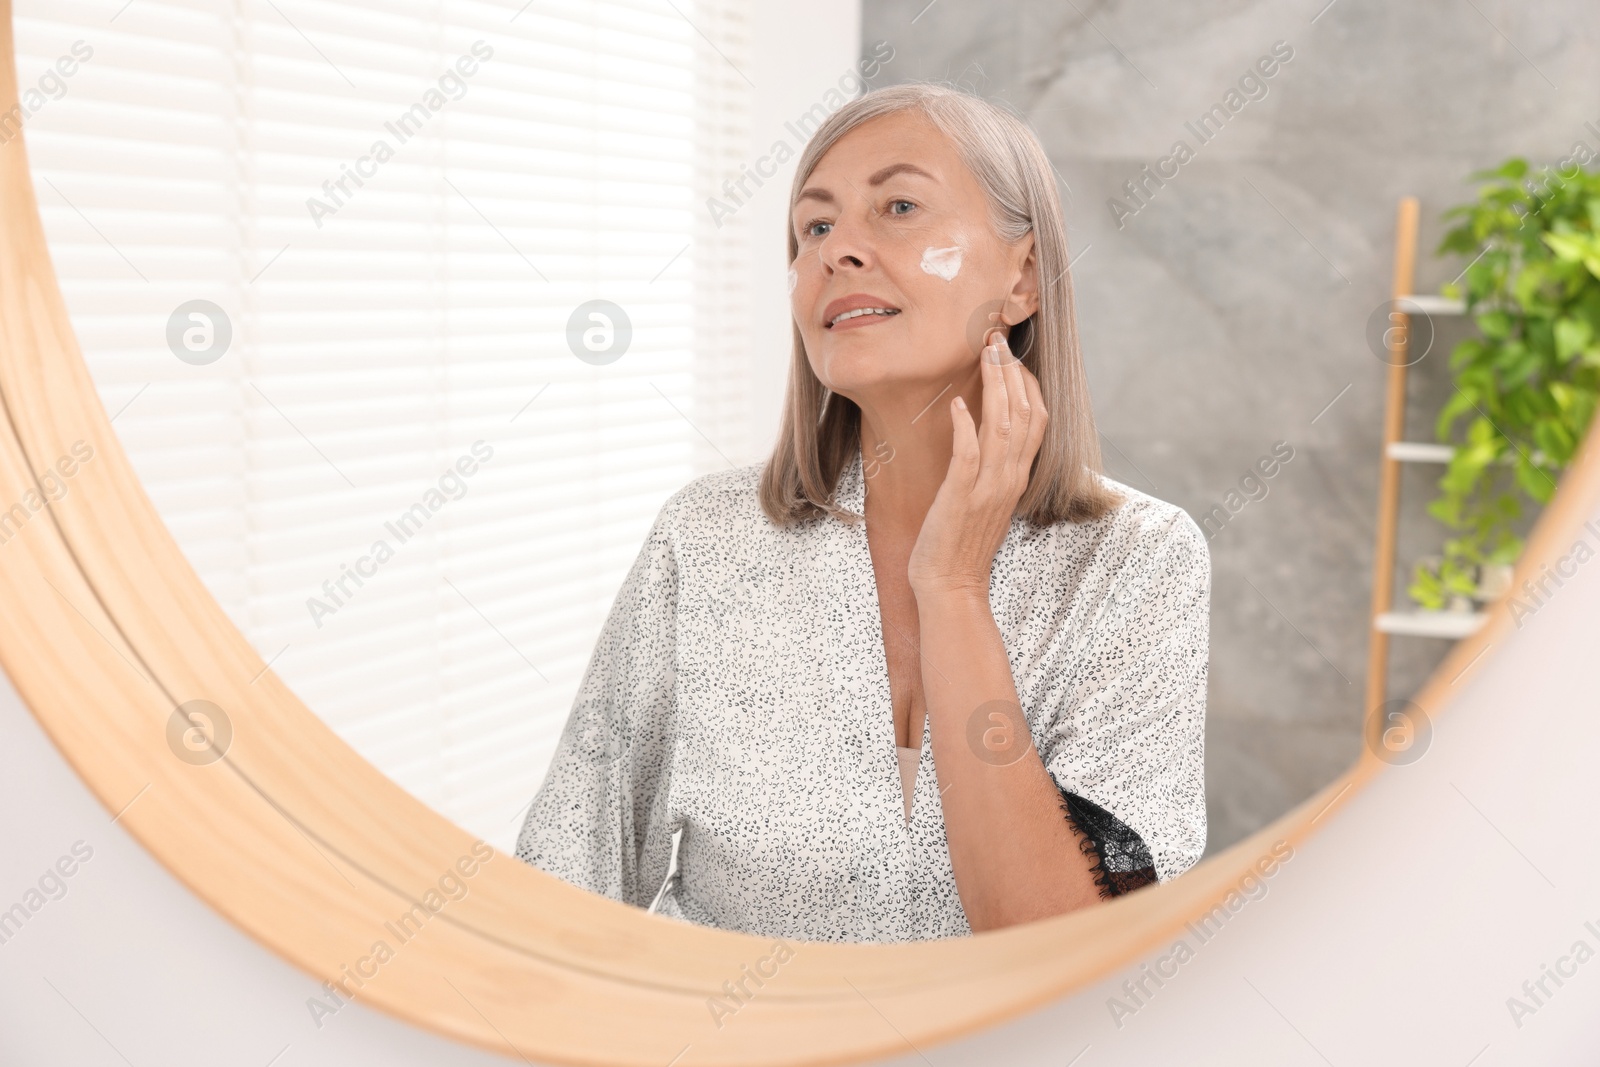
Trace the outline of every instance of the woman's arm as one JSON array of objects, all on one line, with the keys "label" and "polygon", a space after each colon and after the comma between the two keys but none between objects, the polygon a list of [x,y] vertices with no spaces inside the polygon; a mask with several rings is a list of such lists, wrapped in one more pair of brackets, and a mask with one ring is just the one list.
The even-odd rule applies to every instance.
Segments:
[{"label": "woman's arm", "polygon": [[1063,811],[1062,795],[1034,747],[1021,712],[1007,653],[992,615],[986,590],[946,590],[918,595],[924,686],[952,869],[969,926],[978,932],[1064,913],[1101,900],[1093,873],[1095,859]]},{"label": "woman's arm", "polygon": [[583,889],[642,907],[651,903],[666,863],[660,823],[651,818],[669,745],[667,734],[674,696],[677,590],[677,569],[673,523],[682,490],[663,505],[607,615],[542,784],[529,807],[515,852],[521,859]]},{"label": "woman's arm", "polygon": [[980,931],[1060,914],[1098,901],[1107,875],[1101,866],[1100,841],[1087,841],[1063,794],[1035,747],[1019,702],[1005,646],[991,612],[988,595],[993,558],[1007,533],[1042,440],[1047,418],[1037,380],[1010,353],[1002,335],[983,351],[982,426],[976,425],[960,396],[952,400],[953,441],[951,467],[923,524],[907,570],[917,598],[925,695],[954,879],[971,929]]}]

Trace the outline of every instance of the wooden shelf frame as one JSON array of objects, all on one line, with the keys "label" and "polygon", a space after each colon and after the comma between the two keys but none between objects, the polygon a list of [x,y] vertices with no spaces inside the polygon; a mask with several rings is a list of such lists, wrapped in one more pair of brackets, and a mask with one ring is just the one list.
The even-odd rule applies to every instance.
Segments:
[{"label": "wooden shelf frame", "polygon": [[1414,292],[1420,202],[1414,197],[1404,197],[1398,202],[1391,300],[1393,322],[1386,334],[1388,351],[1376,537],[1370,613],[1368,660],[1363,711],[1371,724],[1387,700],[1389,652],[1391,636],[1411,636],[1461,640],[1479,631],[1487,616],[1482,612],[1393,611],[1394,575],[1398,537],[1401,469],[1405,463],[1449,463],[1455,451],[1451,445],[1404,440],[1410,346],[1412,309],[1427,315],[1464,315],[1465,301]]}]

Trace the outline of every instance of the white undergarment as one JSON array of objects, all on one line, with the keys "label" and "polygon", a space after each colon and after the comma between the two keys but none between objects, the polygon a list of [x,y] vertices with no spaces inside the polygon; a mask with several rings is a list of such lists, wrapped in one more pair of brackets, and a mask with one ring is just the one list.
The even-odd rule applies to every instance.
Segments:
[{"label": "white undergarment", "polygon": [[899,767],[903,790],[905,810],[905,820],[908,825],[910,820],[915,778],[919,767],[921,751],[920,747],[911,747],[897,746]]}]

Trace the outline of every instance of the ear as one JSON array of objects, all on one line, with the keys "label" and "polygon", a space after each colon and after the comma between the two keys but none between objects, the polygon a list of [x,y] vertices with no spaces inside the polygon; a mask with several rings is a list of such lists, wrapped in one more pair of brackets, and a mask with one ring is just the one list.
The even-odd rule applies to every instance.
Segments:
[{"label": "ear", "polygon": [[1009,326],[1015,326],[1035,314],[1039,308],[1039,283],[1034,235],[1031,231],[1014,247],[1013,254],[1017,262],[1015,281],[1005,297],[1006,302],[1001,314],[1002,320]]}]

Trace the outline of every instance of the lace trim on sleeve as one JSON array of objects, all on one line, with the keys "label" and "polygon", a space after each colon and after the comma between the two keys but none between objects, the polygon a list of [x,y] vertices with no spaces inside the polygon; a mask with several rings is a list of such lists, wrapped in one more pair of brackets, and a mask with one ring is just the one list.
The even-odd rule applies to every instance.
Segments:
[{"label": "lace trim on sleeve", "polygon": [[1087,799],[1062,789],[1062,807],[1071,825],[1078,831],[1082,852],[1096,860],[1091,872],[1103,899],[1110,899],[1158,881],[1151,853],[1139,834],[1105,809]]}]

